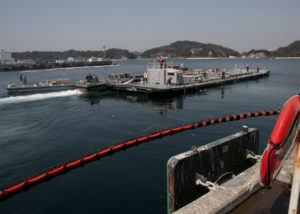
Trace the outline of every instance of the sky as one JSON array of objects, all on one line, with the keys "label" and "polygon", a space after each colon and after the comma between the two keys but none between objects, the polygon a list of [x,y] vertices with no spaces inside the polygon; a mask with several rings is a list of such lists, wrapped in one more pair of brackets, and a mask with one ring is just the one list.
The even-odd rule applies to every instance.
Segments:
[{"label": "sky", "polygon": [[35,51],[62,51],[71,49],[80,50],[101,50],[105,45],[106,49],[115,48],[127,49],[131,51],[144,51],[151,48],[167,45],[178,40],[188,40],[221,45],[242,52],[254,49],[261,49],[274,50],[281,46],[285,46],[296,40],[300,40],[300,0],[150,0],[65,0],[0,0],[0,48],[10,52]]}]

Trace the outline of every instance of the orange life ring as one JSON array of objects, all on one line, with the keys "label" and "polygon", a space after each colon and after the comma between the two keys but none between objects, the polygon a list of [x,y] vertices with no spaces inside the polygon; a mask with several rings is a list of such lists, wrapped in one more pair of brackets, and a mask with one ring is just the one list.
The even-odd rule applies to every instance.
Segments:
[{"label": "orange life ring", "polygon": [[[284,106],[276,122],[268,142],[268,144],[263,154],[261,162],[260,177],[262,185],[269,186],[271,181],[277,174],[281,167],[282,160],[283,160],[288,152],[289,148],[292,148],[291,140],[293,127],[299,123],[300,98],[300,96],[296,95],[289,99]],[[272,110],[272,114],[270,111],[270,116],[274,113]]]}]

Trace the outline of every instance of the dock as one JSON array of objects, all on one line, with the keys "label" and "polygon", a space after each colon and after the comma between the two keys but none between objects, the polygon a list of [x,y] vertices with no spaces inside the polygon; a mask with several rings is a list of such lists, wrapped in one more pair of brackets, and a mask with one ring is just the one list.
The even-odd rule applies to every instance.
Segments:
[{"label": "dock", "polygon": [[149,84],[148,82],[140,83],[131,83],[127,84],[121,83],[110,83],[111,88],[120,92],[142,93],[155,96],[161,96],[173,94],[183,94],[197,91],[226,84],[230,84],[238,82],[258,79],[269,75],[270,71],[268,70],[262,70],[258,72],[252,72],[248,74],[238,75],[229,75],[224,78],[213,78],[209,79],[209,78],[204,81],[177,85],[178,84]]}]

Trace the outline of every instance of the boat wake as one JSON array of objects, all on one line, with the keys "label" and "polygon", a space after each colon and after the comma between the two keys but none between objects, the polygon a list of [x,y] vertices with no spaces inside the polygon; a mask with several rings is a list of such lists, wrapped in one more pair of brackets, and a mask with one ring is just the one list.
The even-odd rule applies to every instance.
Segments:
[{"label": "boat wake", "polygon": [[47,93],[43,93],[28,95],[17,96],[13,96],[2,98],[0,98],[0,105],[14,103],[19,103],[35,101],[48,99],[60,97],[64,97],[82,94],[79,90],[66,90],[68,91],[55,92]]}]

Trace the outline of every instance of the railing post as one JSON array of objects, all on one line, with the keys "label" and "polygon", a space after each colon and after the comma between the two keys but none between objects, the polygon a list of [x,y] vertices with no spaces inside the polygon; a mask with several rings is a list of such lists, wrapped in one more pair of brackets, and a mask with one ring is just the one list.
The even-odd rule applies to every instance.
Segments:
[{"label": "railing post", "polygon": [[296,156],[294,166],[294,170],[292,188],[290,198],[289,209],[288,213],[291,214],[296,214],[298,209],[298,205],[300,186],[300,126],[299,124],[297,131],[296,138],[295,136],[296,150]]}]

